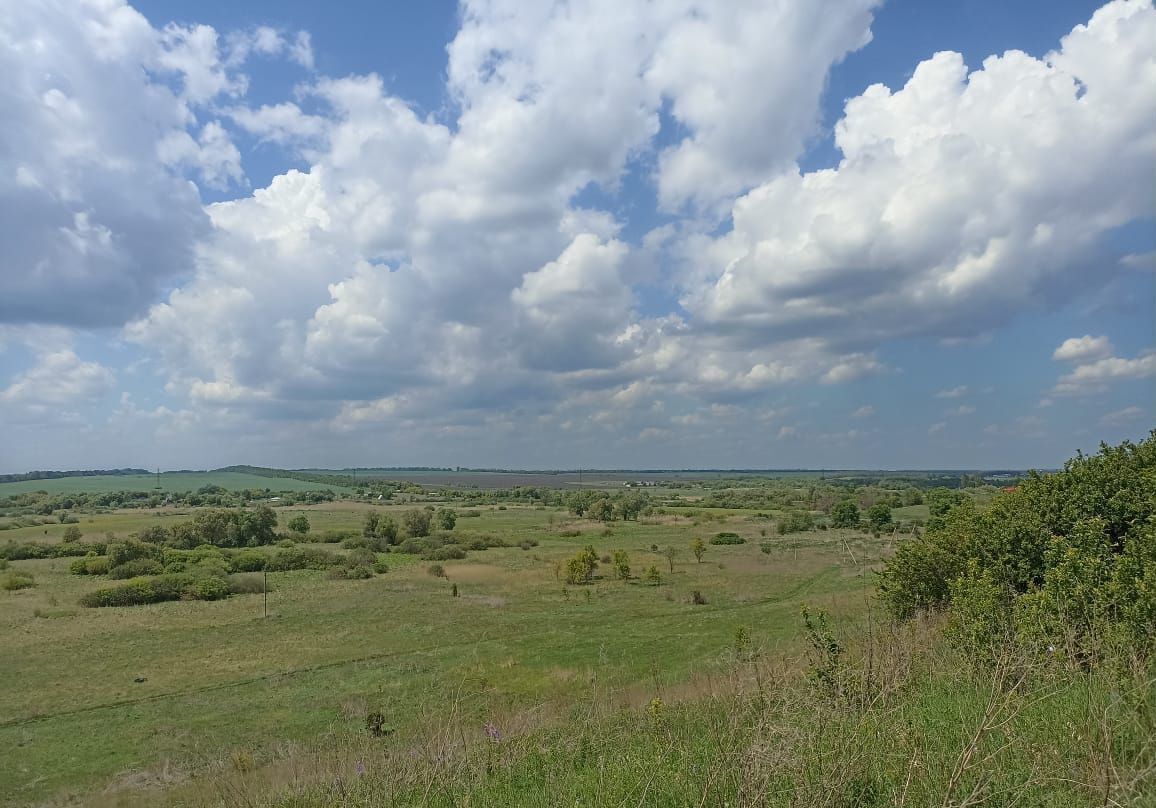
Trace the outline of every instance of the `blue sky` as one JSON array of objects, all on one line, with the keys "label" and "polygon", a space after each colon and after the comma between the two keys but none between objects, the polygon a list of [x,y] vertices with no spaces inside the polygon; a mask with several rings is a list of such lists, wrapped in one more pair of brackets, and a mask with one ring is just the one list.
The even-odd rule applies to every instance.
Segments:
[{"label": "blue sky", "polygon": [[98,6],[57,0],[15,5],[0,24],[0,69],[15,79],[0,94],[7,122],[0,139],[0,235],[10,247],[0,269],[0,471],[111,466],[211,467],[240,462],[287,466],[442,465],[529,467],[1048,467],[1098,443],[1145,435],[1156,410],[1154,177],[1156,173],[1156,13],[1151,2],[839,2],[624,2],[306,3],[144,2]]}]

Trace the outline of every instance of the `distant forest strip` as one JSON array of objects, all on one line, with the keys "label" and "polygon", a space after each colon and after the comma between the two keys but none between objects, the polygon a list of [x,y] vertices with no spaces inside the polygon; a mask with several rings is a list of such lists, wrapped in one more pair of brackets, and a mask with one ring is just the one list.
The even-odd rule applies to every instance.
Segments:
[{"label": "distant forest strip", "polygon": [[145,469],[133,468],[115,469],[76,470],[58,471],[37,470],[19,474],[6,474],[0,475],[0,483],[16,482],[77,477],[104,476],[127,476],[146,475],[154,473]]}]

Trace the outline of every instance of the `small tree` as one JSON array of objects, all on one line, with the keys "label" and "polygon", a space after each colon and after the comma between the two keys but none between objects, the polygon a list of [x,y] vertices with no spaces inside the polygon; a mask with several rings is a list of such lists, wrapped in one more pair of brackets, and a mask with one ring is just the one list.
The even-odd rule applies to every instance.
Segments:
[{"label": "small tree", "polygon": [[832,508],[830,513],[832,526],[836,528],[858,528],[860,521],[860,513],[858,505],[853,500],[847,499],[835,504]]},{"label": "small tree", "polygon": [[440,530],[452,531],[456,525],[457,517],[456,511],[451,508],[443,508],[437,510],[435,516],[437,524]]},{"label": "small tree", "polygon": [[613,555],[613,560],[615,577],[621,580],[629,580],[631,573],[628,554],[623,550],[616,550]]},{"label": "small tree", "polygon": [[306,515],[301,514],[288,521],[287,526],[290,531],[301,535],[305,535],[309,533],[311,526]]},{"label": "small tree", "polygon": [[698,563],[701,563],[706,551],[706,545],[701,537],[694,537],[691,542],[691,550]]},{"label": "small tree", "polygon": [[589,546],[568,560],[565,567],[565,579],[567,583],[576,585],[588,583],[592,580],[594,571],[597,567],[598,561],[597,555],[591,546]]},{"label": "small tree", "polygon": [[380,514],[371,510],[366,515],[363,522],[363,535],[367,538],[376,538],[378,534],[381,518]]},{"label": "small tree", "polygon": [[677,551],[673,546],[669,546],[663,551],[663,555],[667,558],[671,575],[674,571],[674,560],[677,555]]},{"label": "small tree", "polygon": [[82,534],[80,529],[74,525],[71,525],[64,529],[63,536],[63,541],[68,542],[78,541],[81,538]]},{"label": "small tree", "polygon": [[422,509],[412,509],[405,512],[402,516],[402,522],[405,532],[408,537],[417,538],[428,536],[431,528],[431,518],[432,514],[430,510]]},{"label": "small tree", "polygon": [[892,525],[892,520],[891,509],[887,503],[881,502],[870,507],[867,511],[866,517],[871,530],[875,532],[880,532],[888,528]]},{"label": "small tree", "polygon": [[643,577],[646,583],[657,586],[661,584],[661,576],[657,567],[652,565],[651,567],[647,569]]}]

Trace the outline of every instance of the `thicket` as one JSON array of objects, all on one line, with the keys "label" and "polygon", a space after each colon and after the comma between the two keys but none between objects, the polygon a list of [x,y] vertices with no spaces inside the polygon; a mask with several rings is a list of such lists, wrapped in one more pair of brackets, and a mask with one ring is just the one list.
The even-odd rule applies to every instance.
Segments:
[{"label": "thicket", "polygon": [[903,543],[880,575],[880,596],[899,619],[921,612],[949,608],[949,635],[962,647],[977,655],[990,655],[1009,641],[1041,654],[1055,655],[1089,664],[1107,658],[1150,657],[1156,640],[1156,433],[1138,444],[1102,445],[1097,455],[1072,458],[1059,473],[1029,475],[1017,489],[997,497],[990,508],[980,513],[968,498],[927,496],[934,515],[923,535]]}]

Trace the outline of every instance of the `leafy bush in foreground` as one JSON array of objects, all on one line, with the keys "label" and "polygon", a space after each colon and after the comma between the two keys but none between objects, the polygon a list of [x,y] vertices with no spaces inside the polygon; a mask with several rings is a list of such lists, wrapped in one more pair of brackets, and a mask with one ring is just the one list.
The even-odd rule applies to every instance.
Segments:
[{"label": "leafy bush in foreground", "polygon": [[978,652],[1008,638],[1086,661],[1113,650],[1128,655],[1151,655],[1156,637],[1156,430],[1145,442],[1102,447],[1097,455],[1072,458],[1061,472],[1045,475],[1033,473],[1016,490],[998,497],[988,511],[979,513],[969,500],[957,500],[924,535],[903,544],[881,574],[880,595],[895,615],[903,619],[923,610],[951,607],[949,632],[961,646]]},{"label": "leafy bush in foreground", "polygon": [[319,547],[304,547],[297,546],[289,548],[278,549],[267,562],[265,567],[266,571],[283,571],[307,569],[320,570],[325,570],[340,564],[343,559],[335,554]]},{"label": "leafy bush in foreground", "polygon": [[150,558],[139,558],[131,560],[119,565],[109,567],[107,574],[110,579],[127,579],[152,575],[159,575],[165,571],[157,560]]}]

